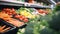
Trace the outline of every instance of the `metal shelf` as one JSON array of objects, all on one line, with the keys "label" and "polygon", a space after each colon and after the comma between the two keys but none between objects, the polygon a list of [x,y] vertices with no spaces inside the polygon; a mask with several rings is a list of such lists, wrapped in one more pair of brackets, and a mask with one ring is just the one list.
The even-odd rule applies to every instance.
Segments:
[{"label": "metal shelf", "polygon": [[5,5],[16,6],[24,6],[24,3],[23,2],[13,1],[4,1],[0,0],[0,5]]},{"label": "metal shelf", "polygon": [[16,1],[6,1],[0,0],[0,5],[4,5],[15,6],[23,6],[31,8],[41,8],[45,9],[46,8],[50,8],[50,6],[43,6],[38,4],[34,4],[22,2]]},{"label": "metal shelf", "polygon": [[54,5],[56,5],[56,2],[53,0],[49,0],[47,1]]}]

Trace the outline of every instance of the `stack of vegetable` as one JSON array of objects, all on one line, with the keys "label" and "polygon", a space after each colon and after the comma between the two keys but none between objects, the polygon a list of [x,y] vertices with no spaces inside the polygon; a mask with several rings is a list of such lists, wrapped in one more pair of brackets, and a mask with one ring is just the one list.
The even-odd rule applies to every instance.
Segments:
[{"label": "stack of vegetable", "polygon": [[18,10],[19,14],[20,14],[28,18],[35,18],[35,14],[34,16],[30,11],[30,9],[25,8],[21,8],[19,9]]},{"label": "stack of vegetable", "polygon": [[53,13],[52,20],[49,21],[50,28],[51,28],[56,31],[60,31],[60,2],[58,2],[54,10],[53,9]]},{"label": "stack of vegetable", "polygon": [[[0,13],[0,18],[1,18],[7,22],[14,25],[14,26],[19,27],[25,24],[23,23],[25,22],[20,21],[16,19],[14,19],[13,15],[16,15],[17,17],[17,14],[14,8],[10,9],[11,8],[4,8]],[[26,22],[29,20],[26,18],[23,20]],[[19,18],[21,17],[23,16],[19,16]],[[13,17],[13,18],[12,19],[12,17]]]},{"label": "stack of vegetable", "polygon": [[[49,16],[47,16],[50,13],[47,11],[46,10],[42,10],[42,9],[34,9],[34,8],[29,8],[27,9],[27,8],[20,8],[17,13],[18,13],[26,17],[29,18],[28,26],[25,29],[23,29],[25,32],[23,32],[21,33],[21,31],[19,30],[18,34],[19,34],[20,31],[20,34],[23,34],[24,33],[24,34],[29,34],[30,33],[30,34],[41,34],[39,32],[44,29],[45,27],[49,25],[47,24],[46,20],[43,20],[43,24],[42,24],[42,19],[44,19]],[[45,26],[45,25],[47,25]],[[45,17],[45,18],[44,18]],[[46,23],[46,24],[45,24]]]},{"label": "stack of vegetable", "polygon": [[[46,11],[48,10],[39,9],[29,8],[21,8],[17,10],[16,10],[13,8],[4,8],[0,13],[0,18],[4,19],[5,21],[17,27],[19,27],[23,25],[25,24],[23,23],[27,23],[28,26],[24,29],[22,30],[25,30],[25,33],[27,34],[31,33],[29,34],[40,34],[40,32],[44,29],[49,26],[47,22],[49,19],[50,21],[49,17],[51,16],[51,13],[47,12],[51,10]],[[20,30],[19,31],[21,34]],[[23,33],[24,33],[24,32],[23,32]]]}]

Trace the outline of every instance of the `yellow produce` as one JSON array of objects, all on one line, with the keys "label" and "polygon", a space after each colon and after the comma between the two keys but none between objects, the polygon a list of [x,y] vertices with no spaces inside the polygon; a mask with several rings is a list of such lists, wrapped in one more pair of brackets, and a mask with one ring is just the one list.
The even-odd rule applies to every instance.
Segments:
[{"label": "yellow produce", "polygon": [[33,15],[25,10],[19,12],[21,13],[19,14],[23,15],[28,18],[35,18],[35,15]]}]

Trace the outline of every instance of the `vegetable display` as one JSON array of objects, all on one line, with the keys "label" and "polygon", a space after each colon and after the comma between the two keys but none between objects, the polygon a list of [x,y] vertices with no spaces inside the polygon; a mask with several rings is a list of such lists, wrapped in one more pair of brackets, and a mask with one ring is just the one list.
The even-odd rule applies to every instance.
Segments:
[{"label": "vegetable display", "polygon": [[[1,12],[0,12],[0,18],[1,18],[10,24],[11,24],[17,27],[23,26],[22,25],[27,24],[28,26],[25,28],[25,30],[24,30],[25,32],[20,32],[20,30],[18,32],[20,32],[20,33],[25,33],[28,34],[28,33],[31,33],[32,34],[33,33],[33,34],[40,34],[39,32],[44,29],[43,29],[48,28],[49,25],[48,24],[47,21],[49,21],[51,19],[49,18],[51,16],[51,13],[49,11],[50,11],[50,9],[44,10],[45,9],[23,8],[23,7],[18,9],[17,11],[16,9],[13,8],[4,8],[1,10]],[[29,31],[30,29],[31,31]],[[49,10],[47,11],[47,10]],[[27,33],[26,32],[27,32]],[[17,34],[18,34],[18,33]]]}]

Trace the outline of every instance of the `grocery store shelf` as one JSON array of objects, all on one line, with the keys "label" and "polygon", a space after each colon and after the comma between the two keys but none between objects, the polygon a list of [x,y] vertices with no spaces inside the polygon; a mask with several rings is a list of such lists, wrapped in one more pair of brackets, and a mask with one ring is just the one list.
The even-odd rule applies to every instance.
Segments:
[{"label": "grocery store shelf", "polygon": [[31,8],[51,8],[48,6],[44,6],[37,4],[26,3],[17,1],[6,1],[0,0],[0,5],[4,5],[15,6],[23,6]]},{"label": "grocery store shelf", "polygon": [[26,7],[37,8],[45,9],[46,8],[51,8],[49,6],[45,6],[34,4],[33,4],[29,6],[24,6]]},{"label": "grocery store shelf", "polygon": [[23,2],[13,1],[6,1],[0,0],[0,5],[5,5],[16,6],[23,6],[25,4]]},{"label": "grocery store shelf", "polygon": [[60,2],[60,0],[53,0],[57,3],[58,2]]},{"label": "grocery store shelf", "polygon": [[49,0],[47,1],[54,5],[56,5],[56,2],[53,0]]}]

